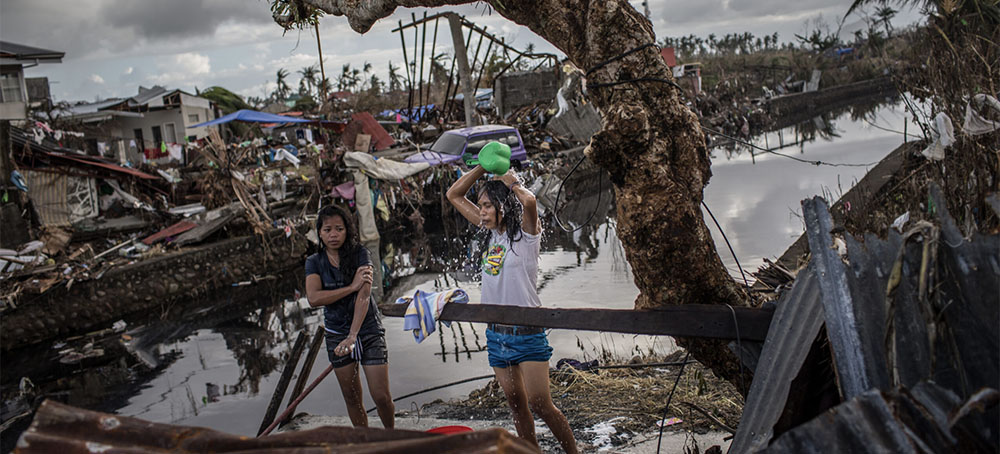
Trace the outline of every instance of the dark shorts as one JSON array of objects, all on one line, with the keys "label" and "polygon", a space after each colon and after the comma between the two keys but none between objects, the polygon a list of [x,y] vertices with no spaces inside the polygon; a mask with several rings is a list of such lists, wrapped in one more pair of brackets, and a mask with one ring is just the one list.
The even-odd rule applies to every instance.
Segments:
[{"label": "dark shorts", "polygon": [[380,365],[387,364],[387,347],[383,330],[371,331],[373,332],[359,334],[352,353],[344,356],[338,356],[335,352],[337,345],[347,338],[347,334],[337,334],[327,331],[325,337],[329,360],[335,368],[343,367],[359,361],[363,366]]},{"label": "dark shorts", "polygon": [[546,333],[522,334],[502,334],[488,328],[486,332],[489,363],[491,367],[505,368],[528,361],[534,361],[547,362],[551,358],[553,349],[549,346]]}]

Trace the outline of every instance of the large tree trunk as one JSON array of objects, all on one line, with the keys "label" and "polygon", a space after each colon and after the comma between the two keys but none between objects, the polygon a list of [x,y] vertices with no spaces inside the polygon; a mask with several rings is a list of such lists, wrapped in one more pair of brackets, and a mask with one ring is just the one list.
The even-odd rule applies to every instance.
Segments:
[{"label": "large tree trunk", "polygon": [[[744,305],[745,296],[729,275],[718,256],[700,209],[704,189],[711,175],[710,161],[697,117],[682,104],[680,91],[666,82],[644,81],[588,89],[588,96],[601,111],[603,129],[592,138],[586,154],[609,173],[616,188],[618,231],[641,292],[634,305],[639,310],[687,303]],[[651,24],[625,0],[494,0],[489,2],[499,14],[534,31],[564,52],[576,66],[588,70],[640,46],[656,42]],[[353,29],[363,34],[377,20],[390,15],[396,7],[432,7],[470,2],[427,0],[299,0],[333,14],[347,16]],[[657,48],[653,45],[602,66],[589,75],[588,83],[606,83],[641,78],[673,79]],[[694,357],[731,381],[740,373],[734,356],[728,353],[724,341],[681,340]]]}]

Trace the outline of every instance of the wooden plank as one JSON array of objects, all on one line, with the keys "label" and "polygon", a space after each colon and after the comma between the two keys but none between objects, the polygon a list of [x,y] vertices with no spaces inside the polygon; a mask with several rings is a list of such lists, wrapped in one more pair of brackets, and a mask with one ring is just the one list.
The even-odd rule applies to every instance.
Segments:
[{"label": "wooden plank", "polygon": [[295,342],[292,350],[275,390],[257,435],[259,436],[274,420],[281,402],[284,398],[289,383],[296,366],[304,350],[308,333],[307,331],[301,331],[298,336]]},{"label": "wooden plank", "polygon": [[286,409],[292,409],[281,423],[284,424],[290,421],[292,413],[294,413],[294,409],[293,405],[295,401],[303,392],[316,358],[324,343],[325,337],[325,330],[324,326],[319,326],[315,333],[305,360],[300,370],[298,378],[289,399],[289,403]]},{"label": "wooden plank", "polygon": [[[691,304],[651,310],[569,308],[534,308],[514,306],[479,304],[447,304],[438,319],[444,321],[455,321],[497,323],[550,328],[685,337],[719,338],[732,340],[737,338],[737,326],[734,322],[734,311],[740,339],[750,341],[764,341],[774,310],[739,307],[730,308],[724,305]],[[387,304],[379,306],[384,316],[402,317],[407,305]]]}]

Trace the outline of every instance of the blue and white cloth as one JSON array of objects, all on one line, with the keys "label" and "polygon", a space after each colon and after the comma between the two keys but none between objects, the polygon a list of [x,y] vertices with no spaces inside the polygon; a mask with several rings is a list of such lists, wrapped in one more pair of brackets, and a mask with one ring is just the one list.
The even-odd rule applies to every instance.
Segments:
[{"label": "blue and white cloth", "polygon": [[[469,300],[467,293],[461,289],[452,289],[447,291],[432,293],[417,290],[413,297],[401,297],[396,300],[396,304],[409,304],[404,316],[404,330],[412,331],[416,342],[420,343],[436,330],[437,320],[444,306],[449,303],[467,304]],[[450,326],[450,322],[444,321],[445,327]]]}]

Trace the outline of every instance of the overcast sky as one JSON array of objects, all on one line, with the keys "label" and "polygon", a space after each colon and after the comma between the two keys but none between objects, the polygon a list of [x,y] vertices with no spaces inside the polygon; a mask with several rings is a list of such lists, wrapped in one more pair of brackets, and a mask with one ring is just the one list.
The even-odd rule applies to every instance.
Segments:
[{"label": "overcast sky", "polygon": [[[189,90],[219,85],[245,96],[264,96],[273,89],[276,70],[284,67],[292,72],[290,86],[297,87],[300,68],[319,63],[314,33],[285,32],[272,21],[266,0],[0,0],[0,40],[65,52],[63,64],[45,64],[26,70],[27,77],[48,76],[55,99],[72,101],[134,95],[139,85],[158,85]],[[650,7],[657,38],[694,34],[701,36],[747,31],[760,35],[778,32],[780,41],[793,41],[795,33],[803,33],[819,16],[834,29],[851,2],[831,2],[824,0],[651,0]],[[358,66],[369,61],[384,81],[390,59],[397,67],[403,61],[399,35],[391,33],[398,20],[446,10],[400,9],[391,17],[378,22],[365,36],[350,30],[346,18],[327,16],[320,23],[326,75],[333,81],[343,64]],[[452,8],[521,49],[532,42],[538,51],[555,52],[554,48],[532,32],[493,13],[481,3]],[[450,52],[451,46],[446,22],[441,22],[436,53]],[[919,20],[919,13],[905,8],[894,21],[897,28]],[[853,17],[847,19],[847,27],[856,26],[860,19]],[[413,35],[407,35],[408,52],[412,51]],[[433,29],[428,29],[428,54]],[[641,10],[641,2],[631,2]]]}]

